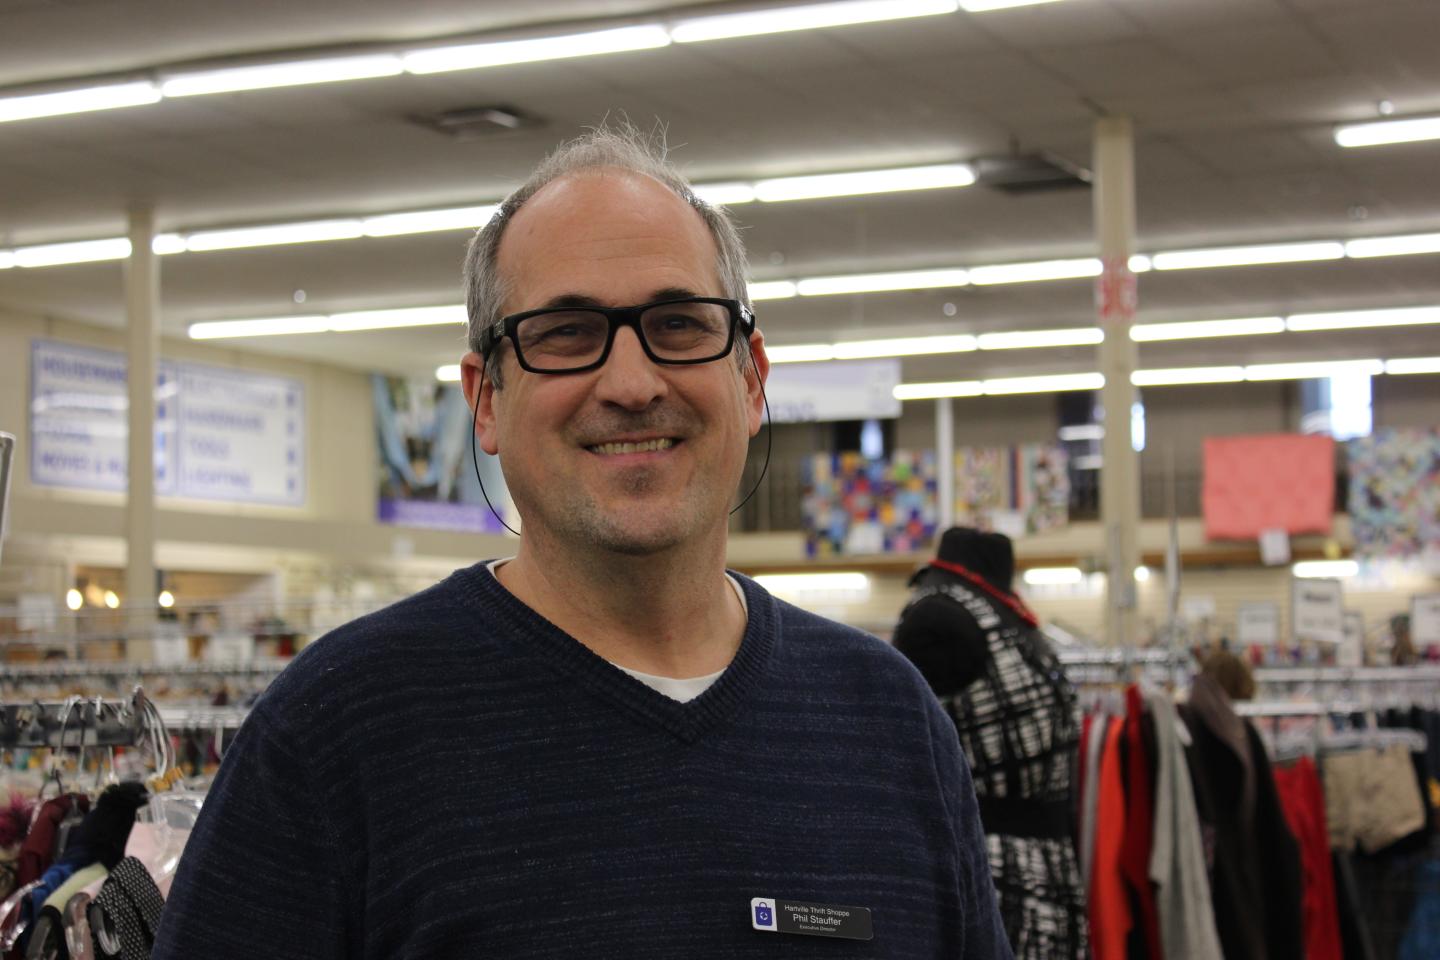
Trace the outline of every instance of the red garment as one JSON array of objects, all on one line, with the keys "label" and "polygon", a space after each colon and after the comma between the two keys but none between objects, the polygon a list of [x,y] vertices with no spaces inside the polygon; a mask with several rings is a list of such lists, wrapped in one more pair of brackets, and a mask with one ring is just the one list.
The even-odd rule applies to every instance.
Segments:
[{"label": "red garment", "polygon": [[1337,903],[1323,791],[1314,762],[1308,757],[1303,757],[1290,768],[1275,767],[1274,778],[1279,800],[1287,822],[1299,843],[1303,875],[1302,913],[1306,960],[1343,960]]},{"label": "red garment", "polygon": [[1092,952],[1095,960],[1127,960],[1127,940],[1132,922],[1121,866],[1121,856],[1125,833],[1125,792],[1121,774],[1120,751],[1123,723],[1112,723],[1106,734],[1100,765],[1095,832],[1095,843],[1090,881],[1089,915]]},{"label": "red garment", "polygon": [[1126,822],[1121,857],[1122,874],[1134,896],[1145,940],[1146,956],[1150,960],[1163,960],[1157,904],[1149,875],[1154,830],[1153,801],[1153,778],[1150,758],[1147,754],[1142,736],[1143,698],[1137,685],[1131,684],[1126,691],[1127,710],[1123,726],[1127,750]]},{"label": "red garment", "polygon": [[50,799],[40,808],[17,857],[15,889],[19,888],[41,877],[52,864],[55,856],[54,846],[58,827],[75,807],[82,813],[88,812],[90,804],[88,797],[80,794],[65,794]]}]

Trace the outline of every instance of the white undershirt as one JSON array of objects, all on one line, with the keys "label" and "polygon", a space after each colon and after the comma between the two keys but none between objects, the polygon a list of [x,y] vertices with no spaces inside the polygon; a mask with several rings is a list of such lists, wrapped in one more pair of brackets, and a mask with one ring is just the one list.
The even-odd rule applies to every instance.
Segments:
[{"label": "white undershirt", "polygon": [[[700,696],[724,674],[724,670],[702,676],[687,678],[671,678],[641,672],[610,662],[614,666],[660,693],[680,702],[688,702]],[[725,578],[733,590],[748,619],[748,604],[742,588],[734,578],[726,573]],[[498,559],[487,564],[487,569],[498,579],[497,568],[515,558]]]}]

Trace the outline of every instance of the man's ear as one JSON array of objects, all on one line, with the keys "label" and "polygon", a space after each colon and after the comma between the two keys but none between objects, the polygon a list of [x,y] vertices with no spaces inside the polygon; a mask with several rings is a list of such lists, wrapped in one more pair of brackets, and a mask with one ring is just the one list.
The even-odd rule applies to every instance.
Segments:
[{"label": "man's ear", "polygon": [[763,423],[765,402],[763,390],[763,385],[768,378],[770,363],[765,350],[763,334],[758,328],[752,332],[749,341],[750,361],[746,363],[744,370],[746,393],[745,403],[749,422],[749,435],[753,437],[757,435]]},{"label": "man's ear", "polygon": [[484,375],[484,360],[478,353],[470,352],[463,357],[461,363],[461,376],[464,395],[471,410],[478,444],[486,453],[493,456],[499,454],[499,439],[494,405],[495,387],[493,379]]}]

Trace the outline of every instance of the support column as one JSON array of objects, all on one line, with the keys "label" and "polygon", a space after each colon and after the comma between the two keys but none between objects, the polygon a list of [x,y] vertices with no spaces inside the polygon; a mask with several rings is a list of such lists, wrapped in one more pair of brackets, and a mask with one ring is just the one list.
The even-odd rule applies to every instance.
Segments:
[{"label": "support column", "polygon": [[938,490],[938,526],[941,533],[950,528],[954,523],[955,494],[954,489],[955,474],[953,410],[953,400],[949,397],[936,399],[936,438]]},{"label": "support column", "polygon": [[1106,642],[1114,647],[1137,643],[1137,595],[1133,572],[1139,564],[1140,491],[1139,459],[1131,444],[1131,410],[1138,396],[1130,380],[1138,363],[1138,347],[1130,337],[1137,304],[1135,277],[1128,264],[1134,251],[1135,205],[1133,127],[1128,117],[1103,117],[1096,122],[1094,133],[1094,217],[1103,272],[1097,282],[1097,313],[1106,337],[1099,348],[1099,367],[1106,380],[1100,396],[1105,428],[1101,482],[1101,518],[1106,548],[1107,589]]},{"label": "support column", "polygon": [[127,316],[128,404],[128,489],[125,525],[127,545],[126,589],[124,598],[128,658],[139,660],[151,659],[150,631],[155,621],[156,595],[155,530],[155,389],[159,358],[159,263],[152,249],[154,233],[154,211],[148,207],[132,209],[129,224],[131,254],[125,265],[124,276]]}]

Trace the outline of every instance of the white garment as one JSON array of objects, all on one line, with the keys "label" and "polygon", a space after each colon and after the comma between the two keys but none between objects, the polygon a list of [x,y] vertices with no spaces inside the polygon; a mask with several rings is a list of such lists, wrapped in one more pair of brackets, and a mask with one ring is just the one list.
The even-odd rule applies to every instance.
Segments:
[{"label": "white garment", "polygon": [[[688,702],[700,696],[724,674],[724,669],[711,674],[689,678],[671,678],[641,672],[611,662],[614,666],[660,693],[680,702]],[[748,618],[748,603],[740,584],[727,572],[725,576]],[[495,576],[498,567],[514,558],[501,558],[487,564],[487,569]]]}]

